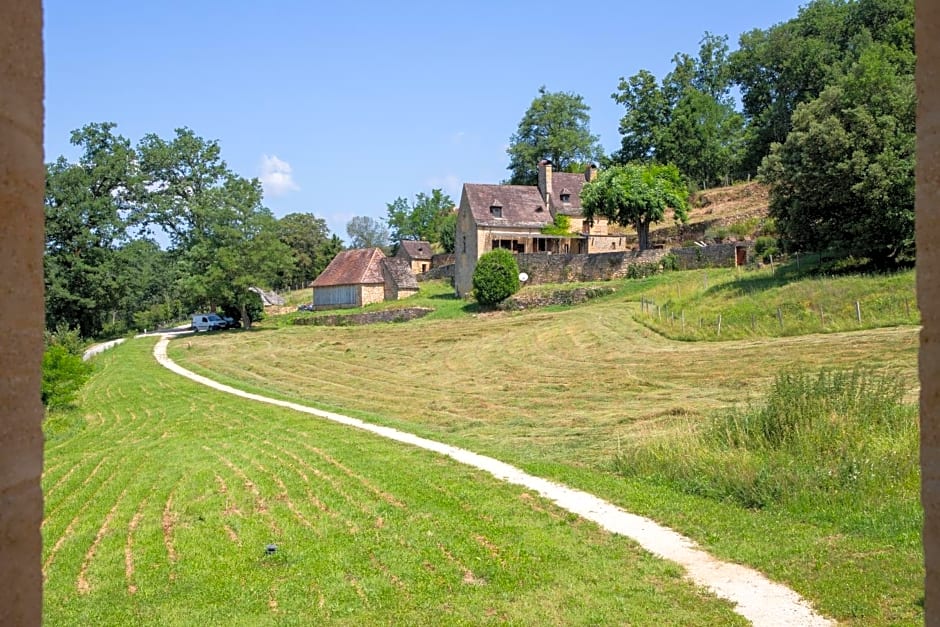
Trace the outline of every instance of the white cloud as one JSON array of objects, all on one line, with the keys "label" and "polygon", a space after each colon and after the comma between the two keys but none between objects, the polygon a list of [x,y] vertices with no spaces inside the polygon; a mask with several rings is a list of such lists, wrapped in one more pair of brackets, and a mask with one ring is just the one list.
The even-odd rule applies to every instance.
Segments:
[{"label": "white cloud", "polygon": [[261,172],[259,178],[263,185],[266,193],[272,196],[280,196],[292,191],[296,191],[300,189],[293,179],[292,174],[292,169],[289,163],[280,159],[275,155],[268,155],[266,154],[262,156],[261,167]]}]

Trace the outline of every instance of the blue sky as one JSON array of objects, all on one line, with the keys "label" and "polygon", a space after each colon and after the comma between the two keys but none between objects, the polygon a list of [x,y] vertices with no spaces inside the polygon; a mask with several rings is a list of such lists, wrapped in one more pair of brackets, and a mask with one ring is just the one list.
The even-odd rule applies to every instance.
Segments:
[{"label": "blue sky", "polygon": [[608,153],[619,147],[618,121],[623,111],[610,97],[621,78],[646,67],[660,78],[669,71],[675,52],[696,53],[704,31],[728,35],[733,50],[740,33],[794,18],[801,3],[793,0],[680,0],[656,2],[523,2],[507,1],[436,2],[180,0],[137,2],[125,0],[45,0],[46,93],[46,159],[78,156],[68,142],[70,131],[90,122],[111,121],[134,143],[150,131],[169,139],[177,127],[188,126],[202,137],[219,140],[225,161],[240,175],[263,179],[266,205],[278,216],[293,212],[311,212],[326,219],[331,231],[346,239],[346,222],[355,215],[385,217],[387,203],[441,186],[457,202],[463,182],[498,182],[508,176],[507,143],[539,88],[578,93],[591,108],[591,127]]}]

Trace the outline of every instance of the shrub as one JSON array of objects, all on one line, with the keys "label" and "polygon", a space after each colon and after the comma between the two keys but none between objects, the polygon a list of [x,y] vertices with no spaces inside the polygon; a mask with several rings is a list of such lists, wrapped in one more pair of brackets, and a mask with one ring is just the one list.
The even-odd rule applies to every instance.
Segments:
[{"label": "shrub", "polygon": [[769,255],[779,255],[778,241],[775,238],[767,236],[759,236],[755,242],[755,252],[764,262],[769,261]]},{"label": "shrub", "polygon": [[492,306],[502,301],[518,291],[520,286],[518,265],[513,254],[504,249],[496,249],[481,256],[477,262],[473,277],[474,295],[478,302],[484,305]]},{"label": "shrub", "polygon": [[555,216],[552,224],[542,227],[541,234],[565,236],[570,234],[570,218],[566,215],[559,213],[555,215]]},{"label": "shrub", "polygon": [[78,391],[89,377],[91,372],[91,366],[83,361],[81,357],[70,352],[64,345],[56,344],[47,347],[43,355],[42,368],[41,399],[46,408],[53,408],[66,406],[72,403]]}]

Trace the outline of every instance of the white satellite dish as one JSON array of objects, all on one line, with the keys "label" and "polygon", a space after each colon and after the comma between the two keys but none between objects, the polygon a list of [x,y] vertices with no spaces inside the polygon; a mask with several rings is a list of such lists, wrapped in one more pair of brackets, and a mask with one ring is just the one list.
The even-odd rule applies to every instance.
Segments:
[{"label": "white satellite dish", "polygon": [[519,278],[520,282],[526,282],[529,278],[527,273],[523,272],[519,273]]}]

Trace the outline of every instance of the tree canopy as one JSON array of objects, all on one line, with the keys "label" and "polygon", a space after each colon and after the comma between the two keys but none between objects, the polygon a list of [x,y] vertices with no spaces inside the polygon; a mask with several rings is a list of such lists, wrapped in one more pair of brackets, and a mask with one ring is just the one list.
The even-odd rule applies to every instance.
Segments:
[{"label": "tree canopy", "polygon": [[598,161],[603,153],[597,136],[591,134],[589,128],[589,109],[580,95],[566,92],[548,92],[543,85],[520,122],[517,131],[511,136],[508,151],[510,158],[509,169],[511,173],[509,184],[536,185],[538,176],[538,162],[547,158],[558,170],[566,170],[575,164],[592,163]]},{"label": "tree canopy", "polygon": [[449,224],[448,218],[453,214],[455,204],[451,198],[437,187],[428,195],[419,192],[412,203],[401,196],[387,206],[388,223],[391,241],[396,247],[404,240],[425,240],[445,247],[442,240],[447,237],[441,233]]},{"label": "tree canopy", "polygon": [[[264,204],[261,187],[257,179],[246,179],[231,171],[222,159],[218,142],[203,139],[187,128],[178,129],[170,140],[148,133],[134,147],[128,139],[116,133],[114,123],[94,123],[72,132],[71,142],[83,151],[76,164],[62,157],[47,165],[45,202],[46,218],[46,327],[78,328],[84,337],[119,334],[130,328],[151,328],[196,310],[210,309],[239,310],[244,325],[251,325],[247,305],[254,296],[247,287],[271,287],[296,273],[293,249],[280,239],[284,232]],[[323,258],[342,244],[323,227],[318,230],[321,256],[310,263],[326,265]],[[163,233],[169,241],[168,250],[163,250],[151,236]]]},{"label": "tree canopy", "polygon": [[388,247],[389,241],[389,233],[387,228],[381,220],[368,216],[355,216],[347,224],[346,228],[350,241],[350,248],[354,249],[379,247],[384,249]]},{"label": "tree canopy", "polygon": [[685,221],[687,217],[686,188],[678,169],[674,165],[646,164],[648,165],[629,164],[621,166],[613,166],[602,171],[594,181],[585,184],[581,194],[581,202],[585,218],[589,220],[601,216],[623,226],[632,226],[637,230],[640,250],[649,248],[649,228],[651,224],[664,220],[667,209],[673,209],[676,220]]}]

